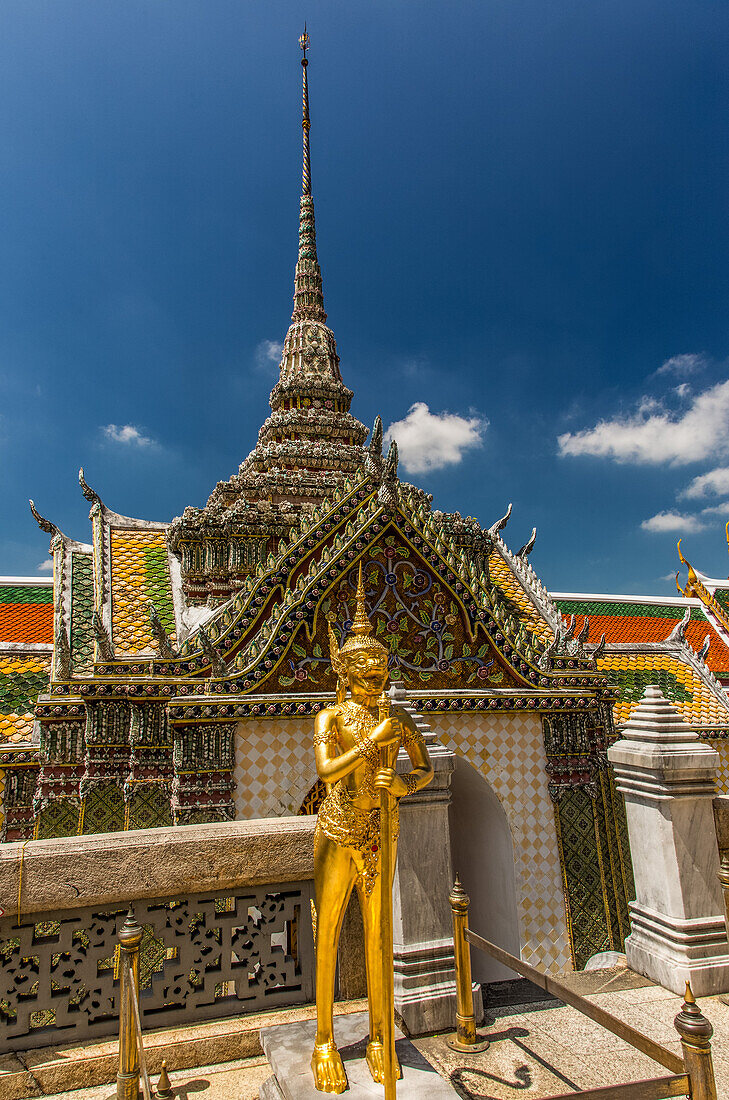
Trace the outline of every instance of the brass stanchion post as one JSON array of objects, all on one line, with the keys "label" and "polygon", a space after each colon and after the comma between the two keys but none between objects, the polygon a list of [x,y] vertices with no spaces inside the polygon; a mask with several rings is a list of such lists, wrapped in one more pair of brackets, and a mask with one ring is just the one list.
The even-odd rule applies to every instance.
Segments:
[{"label": "brass stanchion post", "polygon": [[691,1100],[717,1100],[717,1092],[714,1074],[710,1039],[713,1033],[713,1027],[704,1016],[696,1002],[689,982],[687,982],[684,1002],[681,1011],[675,1018],[674,1025],[680,1036],[685,1067],[690,1079],[691,1093]]},{"label": "brass stanchion post", "polygon": [[171,1084],[167,1070],[166,1062],[163,1058],[161,1070],[158,1081],[156,1091],[156,1096],[157,1100],[173,1100],[173,1093]]},{"label": "brass stanchion post", "polygon": [[447,1039],[448,1046],[461,1053],[475,1053],[485,1050],[489,1045],[488,1041],[479,1037],[476,1031],[474,1012],[470,948],[465,935],[468,925],[468,912],[470,900],[463,887],[457,875],[449,900],[452,909],[456,982],[456,1032]]},{"label": "brass stanchion post", "polygon": [[132,998],[138,998],[139,980],[139,952],[143,931],[131,908],[118,934],[121,955],[120,976],[119,1047],[119,1071],[117,1075],[117,1100],[139,1100],[140,1064],[135,1028],[134,1009]]}]

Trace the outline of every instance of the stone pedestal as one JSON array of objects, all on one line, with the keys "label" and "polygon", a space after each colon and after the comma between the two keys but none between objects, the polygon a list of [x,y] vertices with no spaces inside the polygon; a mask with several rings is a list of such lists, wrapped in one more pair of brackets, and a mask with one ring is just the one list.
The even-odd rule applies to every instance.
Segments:
[{"label": "stone pedestal", "polygon": [[[453,882],[448,811],[450,800],[450,782],[455,755],[428,732],[424,735],[435,773],[431,785],[400,802],[400,834],[393,892],[393,919],[395,1007],[411,1035],[447,1030],[455,1026],[455,981],[452,918],[448,898]],[[483,1020],[483,1004],[479,985],[474,988],[474,1006],[477,1024]],[[409,771],[412,766],[406,753],[401,752],[396,766],[399,772]]]},{"label": "stone pedestal", "polygon": [[620,738],[607,753],[615,770],[618,790],[624,795],[637,898],[630,905],[631,932],[625,943],[628,966],[678,994],[683,994],[687,979],[697,997],[729,990],[729,954],[718,875],[719,863],[712,804],[719,755],[700,741],[656,686],[649,686]]},{"label": "stone pedestal", "polygon": [[[260,1033],[261,1044],[274,1074],[260,1088],[260,1100],[321,1100],[323,1094],[315,1090],[310,1064],[316,1029],[316,1021],[303,1021],[262,1029]],[[383,1085],[373,1083],[365,1059],[369,1022],[366,1012],[334,1018],[335,1039],[344,1064],[349,1086],[344,1096],[352,1100],[383,1100]],[[409,1041],[396,1030],[396,1051],[404,1074],[397,1086],[398,1100],[458,1100],[456,1090],[443,1079]]]}]

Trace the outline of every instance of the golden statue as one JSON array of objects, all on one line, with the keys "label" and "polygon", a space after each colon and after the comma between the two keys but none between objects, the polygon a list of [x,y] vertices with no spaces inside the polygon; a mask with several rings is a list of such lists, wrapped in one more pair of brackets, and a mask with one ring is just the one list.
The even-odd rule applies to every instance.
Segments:
[{"label": "golden statue", "polygon": [[[395,1095],[395,1080],[402,1075],[394,1052],[392,934],[392,880],[396,856],[399,799],[428,785],[434,774],[425,744],[409,713],[396,706],[391,715],[386,690],[388,678],[388,650],[372,636],[372,626],[366,614],[361,564],[352,631],[340,650],[331,624],[329,630],[332,666],[338,678],[336,705],[322,709],[315,719],[314,741],[317,771],[328,792],[319,810],[315,836],[314,873],[317,915],[315,932],[317,1028],[312,1064],[316,1090],[328,1093],[343,1093],[347,1087],[346,1073],[333,1037],[333,1002],[338,940],[352,888],[357,887],[364,925],[369,1013],[369,1038],[366,1057],[373,1080],[384,1084],[386,1100]],[[396,775],[394,764],[401,744],[407,751],[414,769],[406,775]]]}]

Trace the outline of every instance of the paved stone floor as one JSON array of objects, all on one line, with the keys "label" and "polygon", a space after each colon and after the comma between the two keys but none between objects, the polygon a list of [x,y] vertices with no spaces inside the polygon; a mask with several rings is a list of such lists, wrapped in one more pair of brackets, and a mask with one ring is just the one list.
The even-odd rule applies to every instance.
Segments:
[{"label": "paved stone floor", "polygon": [[[483,1030],[492,1041],[487,1051],[470,1057],[454,1053],[446,1045],[444,1035],[416,1039],[416,1045],[465,1100],[538,1100],[584,1088],[618,1084],[665,1075],[669,1072],[571,1008],[552,1001],[490,1010]],[[627,972],[618,970],[571,976],[570,985],[602,1007],[678,1054],[681,1045],[672,1024],[682,999]],[[257,1100],[259,1086],[271,1071],[263,1058],[190,1070],[171,1075],[177,1100]],[[714,1063],[719,1097],[729,1097],[729,1006],[716,997],[701,999],[700,1006],[714,1027]],[[116,1100],[113,1085],[59,1094],[52,1100]]]}]

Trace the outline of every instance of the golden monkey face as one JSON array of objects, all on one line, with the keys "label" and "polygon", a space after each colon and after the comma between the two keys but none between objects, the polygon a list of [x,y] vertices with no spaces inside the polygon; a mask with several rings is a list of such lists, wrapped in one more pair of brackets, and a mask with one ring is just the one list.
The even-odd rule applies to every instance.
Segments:
[{"label": "golden monkey face", "polygon": [[387,656],[376,652],[363,651],[346,660],[346,671],[349,684],[354,693],[366,694],[370,696],[380,694],[385,690],[389,676]]}]

